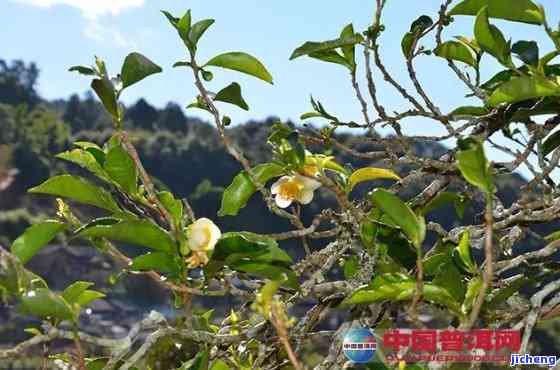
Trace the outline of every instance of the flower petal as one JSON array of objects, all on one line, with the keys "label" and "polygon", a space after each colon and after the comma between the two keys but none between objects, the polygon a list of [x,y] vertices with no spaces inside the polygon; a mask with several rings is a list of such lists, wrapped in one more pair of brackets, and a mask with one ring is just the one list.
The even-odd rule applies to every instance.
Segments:
[{"label": "flower petal", "polygon": [[284,198],[276,194],[275,201],[278,207],[282,208],[286,208],[291,205],[291,204],[293,200]]},{"label": "flower petal", "polygon": [[283,184],[291,179],[290,178],[289,176],[283,176],[274,183],[273,184],[271,187],[271,192],[273,195],[278,193],[282,184]]},{"label": "flower petal", "polygon": [[314,191],[312,190],[307,189],[303,191],[302,191],[298,199],[298,202],[302,204],[310,204],[313,199],[314,195]]},{"label": "flower petal", "polygon": [[298,175],[298,180],[302,182],[305,190],[309,190],[313,191],[317,189],[321,186],[320,182],[311,178],[304,176]]}]

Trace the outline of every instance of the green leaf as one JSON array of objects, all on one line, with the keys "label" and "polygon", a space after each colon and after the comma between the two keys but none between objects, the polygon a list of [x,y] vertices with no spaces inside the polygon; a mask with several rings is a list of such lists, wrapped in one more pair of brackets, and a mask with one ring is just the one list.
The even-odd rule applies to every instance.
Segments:
[{"label": "green leaf", "polygon": [[316,118],[323,117],[323,116],[321,113],[317,112],[309,112],[302,114],[300,117],[301,120],[304,120],[312,118]]},{"label": "green leaf", "polygon": [[495,189],[492,172],[490,164],[487,160],[481,143],[473,139],[467,139],[459,141],[459,146],[461,150],[457,152],[456,157],[458,162],[458,166],[464,178],[471,184],[479,188],[487,194],[489,195],[494,193]]},{"label": "green leaf", "polygon": [[95,92],[101,101],[106,110],[115,118],[119,116],[117,102],[116,93],[114,89],[113,84],[106,78],[101,79],[94,79],[91,84],[91,87]]},{"label": "green leaf", "polygon": [[477,272],[477,268],[471,254],[470,241],[469,231],[468,230],[463,233],[459,244],[456,249],[459,257],[462,264],[468,272],[475,273]]},{"label": "green leaf", "polygon": [[457,108],[448,114],[455,120],[464,119],[486,115],[490,113],[489,109],[485,107],[466,106],[462,106]]},{"label": "green leaf", "polygon": [[327,62],[338,64],[346,67],[352,71],[355,67],[349,63],[340,53],[335,50],[324,50],[316,52],[309,54],[309,57]]},{"label": "green leaf", "polygon": [[363,41],[363,38],[360,34],[356,33],[351,35],[332,40],[321,42],[306,42],[301,46],[294,50],[294,51],[290,57],[290,60],[292,60],[302,56],[327,50],[331,50],[339,48],[353,46]]},{"label": "green leaf", "polygon": [[142,54],[134,52],[129,54],[125,59],[124,63],[121,70],[121,78],[123,85],[123,89],[128,87],[136,83],[153,74],[162,72],[162,68],[154,63]]},{"label": "green leaf", "polygon": [[534,41],[519,41],[512,45],[512,52],[517,55],[525,64],[536,66],[539,61],[539,49],[537,43]]},{"label": "green leaf", "polygon": [[505,39],[503,35],[499,29],[488,22],[488,12],[487,7],[483,7],[478,14],[476,19],[474,31],[476,40],[481,48],[483,50],[494,56],[502,64],[508,67],[513,67],[511,59],[509,43]]},{"label": "green leaf", "polygon": [[544,156],[545,156],[553,152],[560,144],[560,131],[557,131],[552,134],[548,136],[542,145],[542,152]]},{"label": "green leaf", "polygon": [[392,221],[398,225],[412,242],[416,248],[420,247],[425,237],[426,231],[425,221],[422,216],[416,215],[408,205],[407,205],[397,196],[384,189],[376,189],[371,194],[371,198],[373,203],[392,219]]},{"label": "green leaf", "polygon": [[[399,301],[412,299],[416,286],[416,281],[408,276],[403,274],[393,273],[395,274],[383,274],[376,277],[371,284],[357,289],[352,295],[344,300],[340,305],[368,304],[385,300]],[[443,288],[430,283],[424,283],[423,298],[433,303],[446,305],[456,313],[460,312],[458,303],[456,301],[447,290]]]},{"label": "green leaf", "polygon": [[478,63],[476,57],[473,52],[469,47],[462,43],[457,41],[447,41],[442,44],[435,49],[434,52],[435,55],[446,59],[451,60],[459,61],[471,66],[476,69],[478,67]]},{"label": "green leaf", "polygon": [[264,262],[270,263],[275,262],[288,265],[293,262],[292,258],[284,251],[280,248],[275,240],[262,235],[246,232],[228,232],[223,235],[216,245],[212,256],[212,260],[228,262],[228,263],[246,259],[253,261]]},{"label": "green leaf", "polygon": [[70,175],[61,175],[52,177],[41,184],[28,190],[29,193],[43,194],[47,194],[71,199],[81,203],[91,205],[114,212],[120,212],[119,208],[109,192],[81,178]]},{"label": "green leaf", "polygon": [[403,54],[407,60],[410,58],[412,53],[412,49],[417,36],[411,32],[407,32],[403,37],[402,41],[401,42],[401,47]]},{"label": "green leaf", "polygon": [[[234,178],[232,182],[224,191],[222,198],[221,207],[219,213],[220,216],[232,216],[237,215],[238,211],[245,206],[250,198],[257,190],[250,177],[245,171],[242,171]],[[253,172],[257,180],[263,185],[268,181],[273,178],[281,176],[284,174],[284,170],[282,166],[274,163],[264,163],[253,168]]]},{"label": "green leaf", "polygon": [[427,276],[432,276],[437,274],[441,267],[447,265],[449,261],[452,261],[449,253],[437,253],[432,255],[428,257],[423,261],[424,273]]},{"label": "green leaf", "polygon": [[230,368],[224,361],[217,359],[219,360],[214,361],[211,366],[209,370],[230,370]]},{"label": "green leaf", "polygon": [[215,21],[212,19],[206,19],[198,22],[192,25],[192,26],[189,33],[189,39],[193,46],[196,47],[199,41],[202,36],[206,31]]},{"label": "green leaf", "polygon": [[85,169],[86,169],[100,178],[107,180],[109,180],[108,174],[107,174],[94,155],[90,151],[82,149],[74,149],[72,150],[57,154],[56,158],[62,159],[76,164]]},{"label": "green leaf", "polygon": [[359,271],[360,267],[360,262],[358,257],[354,255],[344,260],[343,267],[344,278],[348,280],[354,277]]},{"label": "green leaf", "polygon": [[172,26],[177,29],[177,23],[179,22],[179,18],[175,17],[170,13],[168,11],[162,10],[161,9],[162,14],[166,17]]},{"label": "green leaf", "polygon": [[213,100],[220,101],[232,104],[237,106],[247,111],[249,107],[245,101],[242,96],[241,89],[240,85],[235,82],[229,85],[217,93]]},{"label": "green leaf", "polygon": [[172,67],[174,68],[179,67],[190,67],[193,65],[190,62],[180,61],[176,62],[175,62]]},{"label": "green leaf", "polygon": [[16,239],[11,246],[11,253],[18,257],[20,261],[24,264],[26,263],[45,246],[54,239],[56,235],[67,228],[66,224],[52,220],[48,220],[43,222],[33,225],[26,229],[23,234]]},{"label": "green leaf", "polygon": [[488,104],[492,106],[496,106],[503,103],[513,103],[530,99],[551,96],[560,96],[560,86],[557,82],[538,76],[521,76],[519,77],[515,77],[499,86],[488,99]]},{"label": "green leaf", "polygon": [[68,303],[59,295],[46,288],[36,288],[38,289],[31,290],[22,295],[21,300],[22,310],[26,313],[41,318],[52,318],[60,320],[74,320],[74,315],[72,309]]},{"label": "green leaf", "polygon": [[397,174],[390,170],[382,168],[366,167],[367,168],[362,168],[355,171],[351,174],[348,180],[348,188],[350,192],[357,184],[362,182],[374,180],[385,179],[402,180]]},{"label": "green leaf", "polygon": [[411,58],[415,42],[420,36],[423,32],[433,24],[433,20],[429,16],[423,15],[419,17],[411,24],[410,31],[405,34],[401,42],[401,48],[404,55],[406,59]]},{"label": "green leaf", "polygon": [[286,276],[285,285],[292,287],[297,287],[297,278],[289,266],[293,263],[291,257],[285,252],[279,248],[276,241],[268,237],[248,232],[232,232],[225,233],[215,247],[210,262],[205,268],[205,275],[212,276],[226,265],[235,270],[252,274],[276,280],[283,280]]},{"label": "green leaf", "polygon": [[554,232],[549,234],[544,237],[544,238],[547,242],[551,242],[560,239],[560,231],[556,231]]},{"label": "green leaf", "polygon": [[111,179],[116,183],[126,192],[130,194],[134,194],[137,192],[138,176],[138,172],[135,164],[133,160],[120,143],[114,146],[108,151],[104,165],[104,169]]},{"label": "green leaf", "polygon": [[482,8],[487,6],[489,17],[509,20],[513,21],[539,25],[543,23],[543,17],[538,6],[529,0],[517,0],[513,1],[509,0],[464,0],[450,10],[449,15],[477,15]]},{"label": "green leaf", "polygon": [[348,171],[342,166],[335,161],[334,157],[321,154],[308,154],[305,158],[305,165],[309,165],[316,166],[320,169],[326,169],[337,172],[344,175],[348,175]]},{"label": "green leaf", "polygon": [[95,284],[91,282],[82,281],[78,281],[65,288],[62,293],[62,297],[71,305],[78,302],[78,299],[84,291],[85,291],[90,287]]},{"label": "green leaf", "polygon": [[187,46],[190,46],[189,33],[191,26],[191,9],[187,10],[183,16],[176,24],[177,29],[180,36]]},{"label": "green leaf", "polygon": [[213,58],[204,65],[207,66],[215,66],[237,71],[256,77],[272,84],[273,80],[272,77],[263,64],[256,58],[246,53],[240,52],[229,52],[227,53],[221,54]]},{"label": "green leaf", "polygon": [[96,75],[96,74],[95,70],[89,67],[83,66],[73,66],[69,68],[70,73],[71,72],[75,71],[77,72],[84,75]]},{"label": "green leaf", "polygon": [[[355,60],[355,45],[348,45],[343,47],[342,45],[341,50],[346,60],[349,64],[351,70],[354,70],[356,65]],[[342,31],[340,37],[342,39],[350,37],[355,34],[353,25],[350,22]]]},{"label": "green leaf", "polygon": [[560,52],[555,50],[556,51],[549,52],[538,61],[538,70],[543,74],[545,74],[545,70],[549,62],[551,61],[559,55],[560,55]]},{"label": "green leaf", "polygon": [[465,286],[462,280],[462,276],[459,270],[453,262],[448,262],[440,267],[438,272],[432,282],[435,285],[443,288],[453,297],[455,301],[462,302],[465,296],[466,291]]},{"label": "green leaf", "polygon": [[177,262],[173,256],[167,253],[159,252],[154,252],[139,256],[133,259],[131,265],[129,266],[131,270],[144,271],[148,271],[152,270],[164,273],[170,273],[175,274],[180,271],[180,267]]},{"label": "green leaf", "polygon": [[75,144],[73,145],[88,152],[93,155],[97,162],[102,166],[104,165],[106,155],[102,148],[100,148],[97,144],[88,142],[83,142],[80,141],[72,143]]},{"label": "green leaf", "polygon": [[515,76],[513,71],[508,69],[509,70],[504,70],[499,72],[490,79],[482,84],[480,88],[487,91],[493,91],[503,83],[507,81],[511,80],[511,78]]},{"label": "green leaf", "polygon": [[296,289],[298,285],[297,278],[294,272],[285,266],[258,262],[249,260],[240,260],[230,265],[231,268],[235,270],[274,280],[283,281],[283,285]]},{"label": "green leaf", "polygon": [[198,352],[194,360],[190,366],[184,368],[184,370],[207,370],[208,368],[209,359],[209,355],[207,351],[201,351],[203,352]]},{"label": "green leaf", "polygon": [[449,203],[453,204],[456,212],[459,217],[462,218],[464,214],[464,210],[467,199],[463,196],[456,193],[450,192],[441,192],[429,202],[422,208],[422,214],[425,215],[436,209],[445,205]]},{"label": "green leaf", "polygon": [[208,106],[202,101],[200,99],[189,104],[186,108],[188,109],[195,108],[199,109],[212,113]]},{"label": "green leaf", "polygon": [[476,276],[469,281],[467,286],[467,290],[465,296],[465,298],[461,307],[461,311],[465,314],[469,312],[478,294],[482,287],[483,282],[481,276]]},{"label": "green leaf", "polygon": [[105,298],[105,294],[97,291],[91,290],[85,290],[77,299],[76,303],[81,307],[87,306],[88,305],[93,301],[99,299]]},{"label": "green leaf", "polygon": [[416,20],[412,22],[410,29],[410,32],[419,35],[427,29],[433,25],[433,21],[430,16],[424,15],[419,16]]},{"label": "green leaf", "polygon": [[183,203],[180,199],[176,199],[172,193],[167,191],[162,191],[157,194],[158,198],[163,205],[168,211],[171,215],[175,221],[177,225],[181,225],[180,224],[183,218]]},{"label": "green leaf", "polygon": [[117,223],[107,225],[99,224],[87,225],[76,232],[78,237],[92,237],[97,238],[101,237],[116,241],[147,247],[156,250],[172,254],[176,252],[176,248],[175,244],[167,232],[153,223],[147,220],[124,220]]}]

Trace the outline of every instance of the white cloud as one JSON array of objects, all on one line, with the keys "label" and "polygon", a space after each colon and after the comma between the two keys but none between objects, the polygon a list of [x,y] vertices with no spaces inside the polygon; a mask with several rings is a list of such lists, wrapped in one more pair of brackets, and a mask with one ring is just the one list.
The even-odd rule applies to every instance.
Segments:
[{"label": "white cloud", "polygon": [[116,15],[127,9],[140,7],[144,4],[145,0],[13,0],[13,1],[25,4],[42,7],[51,7],[57,5],[65,5],[79,9],[86,18],[95,19],[100,16],[109,14]]},{"label": "white cloud", "polygon": [[145,0],[12,0],[16,2],[33,6],[48,8],[59,5],[63,5],[79,9],[83,16],[87,19],[87,23],[84,29],[85,36],[93,40],[100,42],[112,41],[118,47],[128,48],[136,44],[128,40],[116,27],[100,23],[100,17],[107,15],[116,16],[128,9],[140,7],[144,5]]}]

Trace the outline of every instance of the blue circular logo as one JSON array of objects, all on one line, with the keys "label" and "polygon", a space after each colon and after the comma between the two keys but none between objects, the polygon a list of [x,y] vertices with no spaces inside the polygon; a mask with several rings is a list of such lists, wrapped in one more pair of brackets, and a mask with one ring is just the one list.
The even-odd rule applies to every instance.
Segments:
[{"label": "blue circular logo", "polygon": [[360,364],[371,362],[373,360],[377,346],[375,337],[372,331],[366,328],[356,328],[350,330],[345,334],[343,342],[343,351],[346,357],[352,362]]}]

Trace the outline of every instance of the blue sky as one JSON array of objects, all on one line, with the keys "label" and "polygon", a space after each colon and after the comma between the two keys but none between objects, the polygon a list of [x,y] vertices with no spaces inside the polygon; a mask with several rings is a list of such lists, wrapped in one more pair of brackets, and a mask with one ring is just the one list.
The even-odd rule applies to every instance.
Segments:
[{"label": "blue sky", "polygon": [[[170,100],[186,106],[196,95],[188,70],[170,68],[174,62],[185,58],[185,50],[175,32],[160,13],[161,8],[179,15],[191,7],[194,19],[215,18],[216,23],[201,41],[199,59],[203,61],[218,53],[228,51],[246,51],[258,57],[272,73],[276,84],[272,86],[253,78],[218,69],[209,88],[216,91],[233,81],[239,81],[252,111],[246,112],[231,106],[224,106],[224,110],[236,122],[276,115],[283,119],[297,120],[300,114],[309,110],[309,97],[311,93],[332,112],[347,120],[360,120],[360,110],[351,88],[347,72],[343,67],[306,58],[288,61],[292,50],[307,40],[324,40],[337,37],[344,25],[353,22],[357,30],[365,29],[373,17],[374,0],[323,1],[317,0],[296,1],[248,0],[232,1],[207,0],[6,0],[2,6],[3,31],[0,35],[1,57],[8,60],[17,58],[37,62],[41,70],[39,90],[46,99],[64,98],[75,92],[82,93],[88,89],[89,79],[67,72],[69,66],[77,64],[91,64],[95,54],[107,60],[110,71],[117,72],[125,56],[132,51],[141,52],[164,68],[164,73],[150,78],[130,89],[123,97],[124,103],[132,103],[141,96],[160,107]],[[400,47],[401,39],[413,20],[421,14],[436,16],[441,1],[435,0],[410,1],[388,0],[383,22],[386,26],[381,43],[385,64],[406,87],[411,86],[407,76]],[[475,101],[464,98],[466,91],[447,67],[446,62],[434,57],[420,57],[416,62],[419,76],[434,100],[446,111]],[[540,27],[501,21],[494,21],[512,41],[523,39],[544,41],[542,54],[552,48]],[[380,99],[388,111],[408,109],[407,104],[378,77]],[[456,21],[444,33],[445,40],[457,35],[471,36],[474,19],[470,17],[456,17]],[[407,132],[418,134],[433,134],[442,132],[432,121],[412,120],[406,123]],[[544,4],[552,24],[557,24],[560,13],[560,2],[547,0]],[[500,67],[486,55],[487,61],[483,76],[489,77]],[[204,112],[190,111],[190,115],[204,116]]]}]

